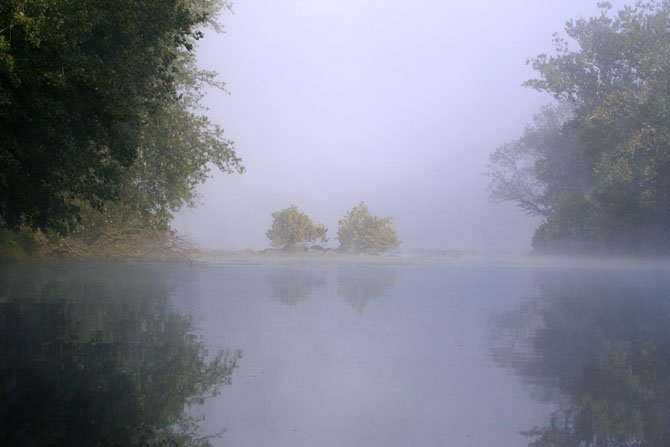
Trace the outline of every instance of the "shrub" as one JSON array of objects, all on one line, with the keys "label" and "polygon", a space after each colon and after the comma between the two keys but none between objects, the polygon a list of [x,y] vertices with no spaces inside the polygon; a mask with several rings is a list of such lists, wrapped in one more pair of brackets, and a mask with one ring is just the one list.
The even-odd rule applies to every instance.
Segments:
[{"label": "shrub", "polygon": [[372,216],[364,202],[362,201],[348,212],[339,222],[337,237],[340,243],[339,251],[358,253],[367,253],[371,254],[393,250],[397,249],[400,244],[395,230],[392,225],[392,221],[390,217],[383,217]]},{"label": "shrub", "polygon": [[314,223],[311,218],[301,211],[294,205],[288,208],[272,213],[273,223],[265,235],[270,239],[272,247],[276,247],[286,250],[292,250],[313,244],[318,240],[324,243],[328,241],[327,232],[327,228],[319,223]]}]

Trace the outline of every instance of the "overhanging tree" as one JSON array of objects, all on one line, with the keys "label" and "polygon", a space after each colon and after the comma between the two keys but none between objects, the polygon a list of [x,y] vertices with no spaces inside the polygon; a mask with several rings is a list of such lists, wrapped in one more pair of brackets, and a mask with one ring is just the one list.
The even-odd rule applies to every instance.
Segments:
[{"label": "overhanging tree", "polygon": [[545,220],[535,233],[533,243],[536,248],[577,247],[595,249],[606,247],[633,249],[648,248],[670,250],[670,122],[667,118],[670,104],[670,1],[639,3],[613,14],[609,3],[601,3],[601,14],[594,18],[569,21],[566,26],[567,38],[555,37],[556,55],[539,55],[531,62],[540,77],[525,83],[529,87],[552,94],[557,103],[556,107],[547,108],[519,139],[501,147],[492,155],[489,173],[492,179],[490,187],[494,199],[511,200],[531,214],[543,216]]},{"label": "overhanging tree", "polygon": [[176,62],[183,74],[180,86],[182,98],[178,103],[167,103],[152,115],[151,120],[143,130],[135,162],[126,171],[120,185],[120,197],[118,201],[105,203],[101,212],[81,203],[81,221],[71,235],[97,245],[98,249],[105,245],[118,245],[121,240],[133,244],[135,240],[170,238],[169,226],[173,213],[184,205],[195,206],[195,187],[209,178],[210,166],[215,166],[221,171],[227,173],[244,171],[236,154],[232,143],[224,137],[222,129],[210,122],[198,107],[204,85],[218,85],[213,78],[214,74],[197,70],[192,54],[182,54]]},{"label": "overhanging tree", "polygon": [[[156,213],[191,197],[192,189],[184,193],[184,187],[200,180],[206,171],[206,162],[214,162],[224,169],[239,169],[239,164],[230,145],[193,107],[193,88],[207,80],[207,74],[195,70],[192,55],[195,42],[202,37],[201,26],[211,23],[218,9],[226,3],[217,0],[111,1],[9,0],[0,5],[0,226],[15,228],[21,226],[70,232],[77,222],[82,208],[101,210],[123,198],[130,186],[135,187],[151,203],[144,209]],[[177,154],[177,165],[150,160],[160,172],[150,186],[142,176],[151,170],[145,165],[135,165],[154,155],[151,150],[160,146],[159,159]],[[176,184],[161,181],[170,178],[162,169],[182,169]],[[184,157],[179,150],[190,145],[194,136],[200,147]],[[173,123],[188,127],[183,134],[176,134]]]}]

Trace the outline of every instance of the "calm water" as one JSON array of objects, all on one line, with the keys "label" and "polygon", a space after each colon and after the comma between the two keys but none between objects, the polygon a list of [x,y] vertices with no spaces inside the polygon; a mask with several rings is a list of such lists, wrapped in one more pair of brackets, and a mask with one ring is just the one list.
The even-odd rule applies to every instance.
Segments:
[{"label": "calm water", "polygon": [[284,446],[522,446],[670,446],[670,274],[664,269],[593,269],[463,266],[435,263],[359,264],[311,264],[266,262],[194,265],[138,264],[1,264],[0,274],[0,445],[181,445]]}]

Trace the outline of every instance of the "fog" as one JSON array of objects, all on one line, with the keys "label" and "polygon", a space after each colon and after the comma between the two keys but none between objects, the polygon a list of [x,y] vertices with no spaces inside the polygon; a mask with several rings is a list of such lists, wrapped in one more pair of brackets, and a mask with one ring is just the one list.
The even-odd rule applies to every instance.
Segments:
[{"label": "fog", "polygon": [[552,98],[520,86],[535,74],[525,60],[552,49],[552,33],[562,31],[566,19],[595,15],[597,2],[529,0],[464,2],[418,1],[290,0],[284,2],[240,0],[233,5],[234,14],[225,13],[220,19],[226,33],[208,32],[198,51],[201,67],[217,71],[228,92],[209,91],[205,101],[212,120],[226,129],[248,171],[242,175],[223,175],[217,172],[199,189],[200,206],[177,213],[173,226],[190,241],[209,249],[260,249],[270,245],[264,234],[271,224],[271,212],[294,205],[328,227],[333,248],[339,219],[360,200],[365,200],[373,214],[393,217],[404,251],[420,249],[454,249],[493,253],[521,253],[529,251],[532,232],[539,222],[516,209],[513,204],[492,204],[487,197],[485,172],[488,155],[500,144],[518,136],[535,113]]}]

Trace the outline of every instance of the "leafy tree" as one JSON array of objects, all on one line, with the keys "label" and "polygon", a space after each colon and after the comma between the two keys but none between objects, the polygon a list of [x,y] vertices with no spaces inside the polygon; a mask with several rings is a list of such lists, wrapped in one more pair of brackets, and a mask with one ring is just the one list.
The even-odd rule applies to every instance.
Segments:
[{"label": "leafy tree", "polygon": [[492,178],[490,188],[493,199],[514,201],[528,213],[545,217],[532,242],[536,248],[576,247],[595,249],[611,246],[622,248],[670,250],[670,123],[667,118],[670,105],[670,37],[670,1],[638,3],[613,14],[609,4],[601,3],[601,14],[594,18],[569,21],[566,26],[567,38],[555,36],[556,56],[541,55],[530,61],[540,78],[527,81],[526,86],[552,94],[558,105],[545,109],[519,139],[498,148],[491,158],[489,174]]},{"label": "leafy tree", "polygon": [[301,211],[294,204],[288,208],[272,213],[273,222],[270,228],[265,234],[270,239],[272,246],[280,248],[284,250],[291,250],[312,244],[319,240],[324,243],[328,241],[327,232],[327,228],[319,223],[314,223],[311,218]]},{"label": "leafy tree", "polygon": [[226,170],[239,168],[239,161],[219,130],[196,111],[200,86],[212,80],[211,74],[196,71],[192,53],[195,44],[202,36],[201,26],[212,23],[217,10],[226,3],[218,0],[112,1],[9,0],[0,4],[0,183],[0,226],[15,228],[22,226],[44,229],[54,228],[62,232],[72,231],[83,209],[105,210],[121,200],[165,222],[165,212],[190,199],[193,185],[203,179],[208,161]]},{"label": "leafy tree", "polygon": [[[143,131],[142,146],[139,147],[136,161],[126,172],[120,185],[120,199],[115,202],[105,202],[101,211],[80,202],[81,217],[80,224],[74,227],[70,237],[60,245],[68,244],[68,250],[79,253],[82,249],[75,249],[74,244],[79,241],[86,245],[93,245],[97,254],[108,251],[105,247],[117,247],[123,241],[136,245],[139,240],[151,240],[154,245],[162,240],[169,241],[172,237],[169,227],[173,213],[184,205],[193,206],[195,186],[205,181],[210,171],[209,165],[213,164],[222,172],[243,172],[231,143],[223,137],[223,131],[217,126],[211,124],[206,117],[187,109],[180,104],[168,104],[163,109],[155,114],[151,122]],[[198,95],[187,101],[196,105],[200,87],[196,84],[197,90],[188,95]]]},{"label": "leafy tree", "polygon": [[393,250],[397,249],[400,244],[395,230],[392,225],[392,221],[390,217],[379,217],[371,215],[365,203],[362,201],[349,211],[339,222],[337,237],[340,243],[340,251],[359,253],[376,253]]}]

